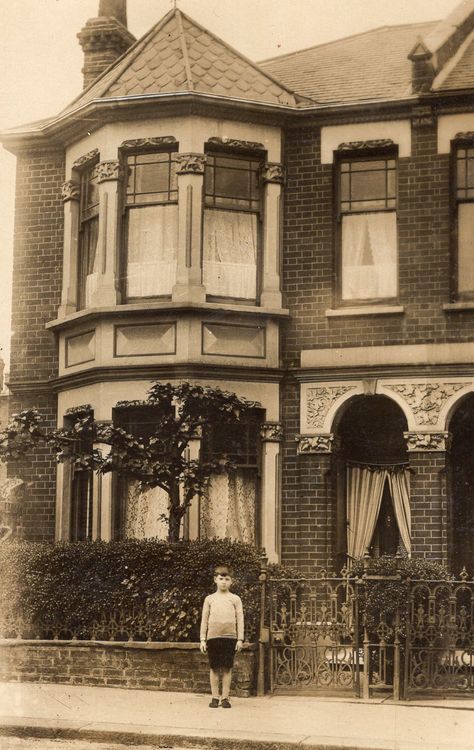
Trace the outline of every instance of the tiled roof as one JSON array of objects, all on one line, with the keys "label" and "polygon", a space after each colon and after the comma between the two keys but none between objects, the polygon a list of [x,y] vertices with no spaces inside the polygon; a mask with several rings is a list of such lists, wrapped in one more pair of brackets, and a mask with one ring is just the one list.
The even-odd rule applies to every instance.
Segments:
[{"label": "tiled roof", "polygon": [[104,98],[189,91],[233,97],[274,104],[296,104],[297,99],[290,90],[194,21],[179,10],[172,10],[69,106],[64,112],[69,112],[95,99]]},{"label": "tiled roof", "polygon": [[431,22],[380,28],[339,40],[261,62],[260,67],[297,93],[321,103],[330,103],[385,99],[399,99],[411,95],[411,63],[408,56],[418,37],[426,35],[436,26],[436,22]]},{"label": "tiled roof", "polygon": [[474,87],[474,36],[472,33],[461,50],[459,50],[460,55],[455,57],[452,62],[455,64],[451,68],[438,84],[435,82],[434,88],[439,91],[466,89]]}]

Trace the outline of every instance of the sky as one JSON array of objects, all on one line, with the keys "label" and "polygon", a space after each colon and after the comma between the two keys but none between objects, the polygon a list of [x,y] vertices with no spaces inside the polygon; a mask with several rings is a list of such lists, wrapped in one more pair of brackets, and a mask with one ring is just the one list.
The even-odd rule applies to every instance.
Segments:
[{"label": "sky", "polygon": [[[459,5],[459,0],[208,0],[207,0],[176,0],[179,8],[251,59],[257,61],[382,26],[442,19]],[[8,128],[56,114],[82,90],[82,52],[76,36],[88,19],[97,15],[100,0],[0,0],[0,132]],[[9,351],[15,168],[15,158],[0,147],[0,203],[1,207],[0,236],[0,354],[8,365]],[[128,27],[137,39],[150,29],[173,5],[173,0],[128,0]]]}]

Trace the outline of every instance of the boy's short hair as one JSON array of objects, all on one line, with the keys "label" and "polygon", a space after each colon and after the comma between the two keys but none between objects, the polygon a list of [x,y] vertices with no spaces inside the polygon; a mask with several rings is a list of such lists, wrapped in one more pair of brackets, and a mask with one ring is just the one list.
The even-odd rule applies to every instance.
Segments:
[{"label": "boy's short hair", "polygon": [[214,577],[218,575],[227,575],[231,577],[233,576],[233,572],[231,567],[227,565],[223,565],[217,564],[219,565],[214,566],[214,571],[213,573]]}]

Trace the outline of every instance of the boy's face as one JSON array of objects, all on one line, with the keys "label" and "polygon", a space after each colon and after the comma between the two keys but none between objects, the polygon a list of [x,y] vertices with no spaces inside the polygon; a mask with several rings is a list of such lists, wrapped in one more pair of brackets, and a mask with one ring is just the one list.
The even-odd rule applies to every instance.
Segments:
[{"label": "boy's face", "polygon": [[224,591],[224,592],[229,590],[232,583],[232,579],[230,575],[226,573],[219,573],[214,576],[214,580],[219,591]]}]

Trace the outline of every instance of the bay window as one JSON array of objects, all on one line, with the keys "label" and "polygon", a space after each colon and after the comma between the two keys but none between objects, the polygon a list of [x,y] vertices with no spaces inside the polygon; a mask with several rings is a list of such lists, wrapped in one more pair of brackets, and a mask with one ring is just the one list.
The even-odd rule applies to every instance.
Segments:
[{"label": "bay window", "polygon": [[79,310],[90,306],[92,302],[94,293],[97,287],[98,275],[98,255],[97,251],[99,222],[99,197],[96,164],[81,172],[80,186],[79,231],[78,256],[78,277],[77,306]]},{"label": "bay window", "polygon": [[456,277],[455,281],[458,295],[464,297],[474,297],[474,144],[470,145],[466,144],[466,147],[458,147],[455,154],[456,164],[456,200],[457,248]]},{"label": "bay window", "polygon": [[338,221],[340,261],[339,266],[339,291],[341,304],[349,304],[394,299],[398,293],[396,187],[397,183],[397,163],[393,156],[378,156],[365,159],[357,158],[341,160],[338,164]]},{"label": "bay window", "polygon": [[255,301],[257,296],[257,266],[261,204],[259,175],[261,163],[257,158],[222,154],[207,154],[207,161],[205,169],[203,243],[203,281],[208,295],[212,296]]},{"label": "bay window", "polygon": [[125,255],[123,271],[124,292],[127,299],[165,296],[170,296],[176,279],[178,236],[178,195],[175,152],[163,151],[130,154],[126,158],[126,182],[124,204],[124,235]]},{"label": "bay window", "polygon": [[259,450],[260,440],[259,435],[260,421],[257,416],[252,416],[235,425],[222,427],[214,426],[204,438],[202,448],[204,456],[226,453],[236,468],[232,472],[213,475],[210,480],[207,496],[201,497],[200,510],[200,538],[226,537],[236,540],[255,544],[257,540],[257,520],[259,477]]}]

